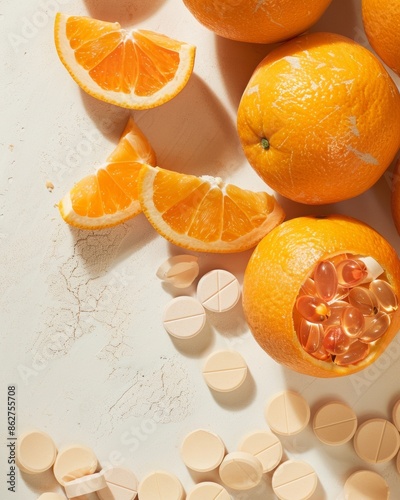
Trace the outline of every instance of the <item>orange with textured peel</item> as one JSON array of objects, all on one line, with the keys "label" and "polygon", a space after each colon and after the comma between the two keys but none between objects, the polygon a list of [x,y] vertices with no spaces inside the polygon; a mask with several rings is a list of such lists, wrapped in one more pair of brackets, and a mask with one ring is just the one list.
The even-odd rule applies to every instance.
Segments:
[{"label": "orange with textured peel", "polygon": [[217,34],[226,38],[244,42],[263,43],[272,43],[291,38],[307,30],[319,19],[331,2],[331,0],[315,0],[311,2],[306,2],[302,0],[265,0],[261,2],[257,0],[183,0],[186,6],[199,22]]},{"label": "orange with textured peel", "polygon": [[133,217],[142,211],[138,197],[138,189],[137,184],[139,172],[143,164],[147,163],[155,165],[156,157],[150,143],[132,119],[129,119],[118,145],[107,159],[107,163],[94,173],[87,176],[78,181],[59,203],[58,207],[62,217],[70,225],[83,229],[101,229],[119,224]]},{"label": "orange with textured peel", "polygon": [[270,230],[283,221],[285,215],[281,207],[272,196],[264,192],[256,192],[245,190],[231,184],[224,184],[221,179],[209,176],[199,177],[144,165],[140,171],[138,184],[139,190],[139,199],[144,213],[157,232],[174,244],[195,251],[222,253],[243,251],[256,245]]},{"label": "orange with textured peel", "polygon": [[363,22],[366,34],[371,45],[382,60],[400,76],[400,2],[397,0],[362,0],[362,12]]},{"label": "orange with textured peel", "polygon": [[366,224],[346,216],[333,215],[328,217],[299,217],[285,222],[270,232],[258,245],[252,255],[245,271],[243,287],[243,304],[244,312],[250,328],[255,338],[264,350],[276,361],[298,372],[317,377],[334,377],[346,375],[359,371],[373,363],[383,352],[400,328],[400,309],[394,312],[389,329],[381,339],[371,346],[368,356],[357,364],[341,366],[314,358],[303,349],[297,337],[294,320],[294,306],[301,287],[318,261],[345,253],[373,257],[384,270],[386,279],[394,289],[396,295],[400,298],[400,262],[395,250],[380,234]]},{"label": "orange with textured peel", "polygon": [[58,12],[56,16],[54,29],[55,43],[59,58],[75,81],[89,94],[101,100],[123,107],[133,109],[148,109],[162,104],[173,98],[183,89],[192,73],[195,55],[195,47],[191,45],[148,30],[123,30],[118,22],[112,23],[79,16],[68,16]]},{"label": "orange with textured peel", "polygon": [[237,124],[239,136],[248,161],[269,186],[282,195],[295,201],[308,204],[321,204],[338,202],[358,195],[370,188],[381,176],[392,161],[400,146],[400,96],[399,91],[380,61],[369,51],[351,40],[337,34],[313,33],[287,42],[271,52],[257,67],[244,92],[238,110]]},{"label": "orange with textured peel", "polygon": [[393,172],[392,183],[391,206],[392,216],[397,230],[400,235],[400,158],[397,162]]}]

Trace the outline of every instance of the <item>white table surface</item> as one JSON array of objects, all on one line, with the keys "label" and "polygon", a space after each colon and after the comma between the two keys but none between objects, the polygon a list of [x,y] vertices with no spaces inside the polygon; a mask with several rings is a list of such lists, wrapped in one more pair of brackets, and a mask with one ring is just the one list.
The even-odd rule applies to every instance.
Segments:
[{"label": "white table surface", "polygon": [[[195,69],[186,88],[173,100],[155,109],[131,113],[155,148],[160,166],[188,173],[218,175],[247,189],[267,189],[244,159],[235,130],[236,107],[252,71],[271,47],[232,42],[217,37],[198,23],[179,0],[85,0],[52,0],[20,2],[1,0],[0,9],[2,78],[1,82],[0,274],[1,342],[1,392],[0,397],[1,471],[8,470],[6,447],[7,420],[6,415],[7,385],[17,385],[18,434],[35,426],[48,432],[59,447],[76,442],[92,447],[102,465],[113,463],[132,468],[139,479],[157,468],[177,474],[187,491],[199,478],[187,470],[179,456],[179,445],[186,433],[200,426],[218,433],[232,452],[244,434],[254,429],[267,427],[263,414],[266,402],[275,393],[288,387],[301,393],[314,409],[330,399],[341,399],[353,407],[361,421],[374,416],[389,418],[394,402],[399,398],[400,338],[396,339],[379,361],[362,373],[340,379],[326,380],[299,375],[276,364],[259,348],[246,327],[240,304],[230,313],[208,315],[208,327],[197,341],[174,342],[164,330],[160,320],[164,304],[181,292],[166,287],[155,277],[156,268],[170,255],[185,253],[156,234],[142,214],[117,228],[94,232],[74,230],[62,221],[55,204],[76,181],[102,163],[115,146],[130,112],[96,100],[81,91],[58,60],[53,41],[53,20],[55,10],[119,22],[125,26],[148,28],[197,45]],[[371,467],[357,458],[351,443],[336,448],[319,445],[310,427],[295,437],[284,439],[284,457],[309,461],[320,478],[313,500],[342,499],[342,483],[351,472],[364,467],[381,473],[390,485],[393,499],[400,498],[400,477],[393,462]],[[302,206],[278,197],[289,218],[310,213],[344,213],[366,221],[382,233],[399,251],[400,241],[390,215],[390,175],[388,171],[369,192],[349,201],[318,207]],[[247,360],[251,374],[245,386],[235,394],[214,396],[202,380],[201,369],[207,355],[216,348],[238,349]],[[346,35],[369,47],[362,27],[359,0],[335,0],[312,31],[332,31]],[[1,499],[35,500],[42,491],[58,489],[50,473],[39,478],[18,474],[16,495],[8,491],[4,471],[0,479]],[[241,281],[250,252],[230,256],[203,254],[198,257],[202,274],[218,266],[234,272]],[[234,499],[274,499],[270,473],[254,491],[233,494]],[[52,193],[46,187],[46,180],[55,184]],[[196,295],[194,285],[186,293]]]}]

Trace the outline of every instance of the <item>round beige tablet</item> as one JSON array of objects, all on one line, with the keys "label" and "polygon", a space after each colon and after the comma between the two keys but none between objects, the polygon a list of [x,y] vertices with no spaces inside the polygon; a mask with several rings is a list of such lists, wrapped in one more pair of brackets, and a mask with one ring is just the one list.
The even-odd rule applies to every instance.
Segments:
[{"label": "round beige tablet", "polygon": [[201,429],[193,431],[186,436],[181,447],[181,453],[182,459],[186,466],[191,469],[198,472],[209,472],[220,466],[225,454],[225,447],[223,442],[219,436],[209,431]]},{"label": "round beige tablet", "polygon": [[268,403],[265,412],[265,417],[268,424],[272,431],[278,434],[287,436],[296,434],[302,431],[308,424],[310,417],[310,408],[307,402],[302,396],[295,392],[287,390],[276,394]]},{"label": "round beige tablet", "polygon": [[65,492],[69,499],[74,498],[83,495],[92,493],[107,487],[107,484],[103,472],[98,472],[100,473],[91,474],[69,481],[65,485]]},{"label": "round beige tablet", "polygon": [[261,462],[255,457],[249,453],[241,451],[236,451],[226,455],[221,464],[219,470],[219,474],[222,481],[226,486],[235,490],[248,490],[258,485],[262,478],[263,470]]},{"label": "round beige tablet", "polygon": [[51,437],[43,431],[37,430],[32,430],[21,435],[17,440],[16,453],[16,463],[20,470],[29,474],[34,474],[41,473],[51,468],[53,465],[57,455],[57,449]]},{"label": "round beige tablet", "polygon": [[167,332],[174,337],[181,339],[186,339],[191,338],[198,334],[202,330],[205,325],[206,320],[206,316],[204,308],[199,301],[189,296],[181,296],[173,299],[168,303],[164,310],[163,321],[164,326]]},{"label": "round beige tablet", "polygon": [[394,424],[399,431],[400,431],[400,400],[398,400],[395,404],[392,411],[392,419]]},{"label": "round beige tablet", "polygon": [[197,288],[197,296],[205,308],[213,312],[224,312],[233,308],[239,300],[241,294],[240,285],[236,277],[231,273],[225,270],[218,269],[209,272],[206,274],[199,280]]},{"label": "round beige tablet", "polygon": [[203,376],[208,386],[215,391],[224,392],[230,392],[240,387],[245,380],[247,375],[247,364],[241,355],[237,351],[227,350],[221,350],[211,354],[207,359],[203,369]]},{"label": "round beige tablet", "polygon": [[334,446],[343,444],[349,441],[355,434],[357,427],[357,417],[354,411],[348,406],[340,402],[331,402],[324,405],[318,409],[314,416],[313,423],[313,430],[318,439],[325,444]]},{"label": "round beige tablet", "polygon": [[102,470],[106,483],[107,488],[97,491],[97,496],[102,500],[134,500],[137,496],[138,486],[138,482],[135,474],[129,469],[121,467],[111,467]]},{"label": "round beige tablet", "polygon": [[37,500],[65,500],[65,496],[54,492],[45,492],[39,496]]},{"label": "round beige tablet", "polygon": [[389,497],[389,487],[385,480],[378,473],[367,470],[362,470],[354,473],[346,480],[344,487],[344,492],[345,500],[387,500]]},{"label": "round beige tablet", "polygon": [[56,480],[64,487],[68,481],[71,481],[81,477],[95,473],[98,464],[96,456],[92,450],[82,445],[72,445],[60,450],[55,461],[53,469]]},{"label": "round beige tablet", "polygon": [[360,425],[355,434],[354,439],[354,447],[357,454],[360,458],[369,463],[382,463],[387,462],[393,458],[399,450],[400,444],[400,436],[398,431],[392,423],[384,419],[378,418],[368,420]]},{"label": "round beige tablet", "polygon": [[240,443],[238,447],[239,451],[244,451],[251,454],[257,458],[258,458],[262,465],[264,473],[272,470],[277,467],[281,460],[282,456],[282,445],[278,437],[270,431],[263,430],[261,431],[256,431],[246,436]]},{"label": "round beige tablet", "polygon": [[301,461],[289,460],[282,463],[275,471],[272,478],[272,487],[277,497],[281,500],[307,500],[313,495],[318,483],[318,478],[313,468],[308,463]]},{"label": "round beige tablet", "polygon": [[177,477],[170,473],[163,471],[155,471],[146,476],[139,484],[138,493],[140,500],[183,500],[184,496],[184,491],[182,485]]},{"label": "round beige tablet", "polygon": [[231,500],[232,498],[225,488],[219,484],[214,482],[202,482],[193,487],[187,495],[185,500]]}]

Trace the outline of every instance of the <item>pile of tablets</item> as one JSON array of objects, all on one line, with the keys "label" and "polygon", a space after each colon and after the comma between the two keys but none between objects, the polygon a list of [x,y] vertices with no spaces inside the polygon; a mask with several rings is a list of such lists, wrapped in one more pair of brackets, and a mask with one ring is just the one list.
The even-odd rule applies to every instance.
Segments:
[{"label": "pile of tablets", "polygon": [[[312,496],[318,484],[317,474],[308,463],[298,460],[287,460],[282,463],[283,448],[279,436],[294,436],[307,427],[311,414],[309,405],[301,395],[292,391],[283,391],[271,397],[265,409],[265,419],[270,429],[257,430],[243,437],[236,450],[228,452],[222,439],[210,430],[197,429],[187,434],[180,446],[180,451],[183,462],[190,470],[201,473],[218,471],[220,482],[203,482],[195,485],[186,495],[179,479],[168,471],[156,471],[149,474],[139,482],[131,470],[119,466],[99,470],[98,460],[92,450],[82,445],[71,445],[58,451],[50,436],[39,430],[30,431],[20,436],[17,442],[17,464],[22,472],[29,474],[38,474],[52,468],[56,479],[63,488],[68,499],[84,499],[86,495],[95,492],[100,500],[133,500],[139,495],[140,500],[197,500],[232,499],[228,490],[239,491],[250,490],[258,485],[266,473],[271,473],[271,486],[279,500],[306,500]],[[359,458],[370,464],[389,462],[397,453],[397,467],[400,474],[400,400],[394,405],[392,413],[393,422],[379,418],[371,419],[358,426],[357,417],[352,409],[343,403],[335,401],[324,404],[314,414],[312,422],[313,430],[317,438],[326,445],[337,446],[353,440],[354,448]],[[384,500],[390,495],[388,485],[380,475],[373,471],[361,470],[352,474],[344,484],[345,499],[370,498]],[[49,492],[41,495],[40,500],[65,500],[65,496]]]},{"label": "pile of tablets", "polygon": [[206,311],[221,313],[231,310],[238,302],[241,294],[240,284],[235,276],[227,270],[217,269],[209,272],[201,277],[197,285],[197,298],[189,296],[178,296],[171,300],[166,306],[164,310],[163,323],[166,330],[171,336],[180,339],[185,339],[192,338],[200,333],[206,324]]},{"label": "pile of tablets", "polygon": [[[28,474],[38,474],[52,468],[56,479],[63,488],[66,496],[51,492],[43,493],[38,500],[85,500],[92,493],[101,500],[144,500],[228,500],[232,498],[229,491],[248,491],[260,484],[265,474],[271,473],[271,487],[279,500],[307,500],[312,496],[318,486],[318,476],[310,464],[300,460],[287,460],[282,462],[283,448],[279,436],[293,436],[304,430],[310,422],[311,412],[308,403],[300,394],[287,390],[274,395],[265,407],[265,419],[270,429],[256,430],[243,437],[236,450],[228,452],[222,439],[210,430],[196,429],[185,437],[180,448],[181,458],[188,469],[200,473],[218,471],[219,482],[202,482],[197,484],[186,494],[179,478],[166,471],[153,471],[139,482],[132,470],[120,467],[101,469],[93,451],[85,446],[71,445],[58,451],[51,437],[38,429],[19,436],[17,443],[17,464],[21,471]],[[312,424],[315,436],[325,445],[338,446],[353,440],[354,449],[359,458],[370,464],[386,463],[397,455],[397,468],[400,474],[400,399],[394,406],[391,421],[375,417],[358,425],[358,419],[353,410],[342,402],[334,401],[322,405],[314,414]],[[233,308],[239,300],[241,292],[237,278],[227,271],[219,269],[208,272],[200,279],[197,286],[197,298],[182,296],[172,299],[165,309],[163,322],[168,334],[180,339],[189,339],[200,333],[206,322],[206,311],[224,312]],[[203,379],[212,390],[223,392],[234,391],[244,383],[248,372],[247,364],[239,352],[231,350],[221,350],[209,354],[203,368]],[[352,474],[344,483],[344,496],[349,500],[362,498],[386,500],[389,496],[389,486],[377,472],[362,469]],[[169,258],[156,273],[159,277],[179,288],[189,287],[200,272],[196,257],[182,255]]]}]

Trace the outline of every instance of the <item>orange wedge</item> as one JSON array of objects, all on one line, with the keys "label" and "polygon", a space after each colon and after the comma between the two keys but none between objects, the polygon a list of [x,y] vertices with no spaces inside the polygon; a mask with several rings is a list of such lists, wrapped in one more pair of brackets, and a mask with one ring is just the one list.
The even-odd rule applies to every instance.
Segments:
[{"label": "orange wedge", "polygon": [[147,109],[163,104],[178,94],[186,84],[193,70],[195,54],[195,46],[172,39],[164,35],[146,30],[123,30],[118,22],[112,23],[79,16],[69,16],[57,12],[54,29],[55,43],[59,58],[78,85],[89,94],[101,100],[123,107],[133,109]]},{"label": "orange wedge", "polygon": [[141,207],[138,198],[138,188],[137,184],[139,171],[144,163],[155,165],[156,161],[156,156],[148,140],[137,126],[130,118],[116,148],[109,156],[106,164],[94,173],[83,178],[63,197],[58,206],[62,218],[70,225],[83,229],[101,229],[119,224],[131,218],[141,212]]},{"label": "orange wedge", "polygon": [[239,252],[255,246],[269,231],[282,222],[285,216],[283,210],[273,197],[267,193],[244,190],[232,184],[224,184],[221,179],[209,176],[198,177],[144,165],[139,174],[138,184],[139,198],[144,213],[157,232],[171,242],[184,248],[196,251],[222,253]]}]

